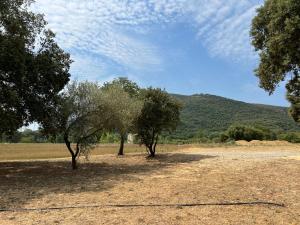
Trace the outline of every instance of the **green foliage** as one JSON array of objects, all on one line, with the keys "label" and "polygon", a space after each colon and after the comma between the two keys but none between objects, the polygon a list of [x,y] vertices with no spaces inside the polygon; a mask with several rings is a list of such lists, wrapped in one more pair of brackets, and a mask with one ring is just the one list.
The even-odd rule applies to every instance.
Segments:
[{"label": "green foliage", "polygon": [[276,132],[271,130],[271,129],[258,125],[255,125],[254,128],[261,131],[263,134],[263,140],[277,140],[277,134]]},{"label": "green foliage", "polygon": [[4,143],[19,143],[22,137],[22,133],[18,131],[15,131],[15,132],[8,134],[2,134],[1,137],[1,142]]},{"label": "green foliage", "polygon": [[1,142],[4,143],[43,143],[48,142],[47,137],[42,134],[39,129],[35,131],[28,129],[23,130],[25,131],[17,131],[9,135],[6,134],[2,134]]},{"label": "green foliage", "polygon": [[221,140],[219,141],[223,143],[229,140],[230,139],[227,133],[225,132],[220,134],[220,139],[218,140]]},{"label": "green foliage", "polygon": [[244,126],[231,126],[227,131],[228,136],[229,138],[237,141],[238,140],[244,140],[248,141],[255,140],[263,140],[264,136],[263,132],[260,130],[252,127]]},{"label": "green foliage", "polygon": [[207,138],[209,134],[207,131],[200,129],[199,129],[194,136],[194,138]]},{"label": "green foliage", "polygon": [[37,133],[29,129],[27,129],[22,132],[22,136],[20,142],[23,143],[31,143],[35,142],[35,133]]},{"label": "green foliage", "polygon": [[207,138],[210,133],[216,132],[220,133],[225,131],[233,124],[239,124],[258,127],[260,126],[276,132],[281,131],[300,131],[300,127],[289,116],[287,107],[281,107],[246,103],[212,95],[202,94],[200,95],[185,96],[183,95],[172,95],[178,100],[183,103],[183,109],[181,112],[181,121],[175,132],[170,135],[170,139],[181,139],[186,140],[194,138],[196,133],[200,130],[206,133]]},{"label": "green foliage", "polygon": [[300,143],[300,133],[298,132],[287,132],[289,133],[284,133],[279,135],[278,138],[279,140],[283,140],[293,143]]},{"label": "green foliage", "polygon": [[[106,103],[108,102],[107,98],[103,93],[101,89],[96,83],[86,82],[79,83],[73,82],[67,86],[66,92],[62,93],[60,104],[56,109],[54,114],[44,120],[42,124],[44,129],[44,132],[51,135],[63,134],[64,141],[72,157],[72,163],[73,169],[77,169],[76,160],[80,154],[88,154],[90,149],[94,147],[98,142],[103,132],[107,131],[113,128],[114,115],[110,106]],[[75,148],[71,146],[71,142],[76,143],[76,147]]]},{"label": "green foliage", "polygon": [[120,86],[124,91],[130,95],[130,97],[135,97],[137,98],[139,96],[140,90],[139,86],[134,82],[129,80],[125,77],[120,77],[113,80],[114,81],[104,83],[103,88],[104,89],[108,89],[111,87],[116,86]]},{"label": "green foliage", "polygon": [[47,138],[38,130],[34,131],[29,129],[25,129],[22,133],[21,131],[21,138],[20,142],[23,143],[43,143],[48,142]]},{"label": "green foliage", "polygon": [[106,103],[111,109],[114,116],[113,126],[114,130],[113,131],[117,132],[120,136],[120,147],[118,155],[124,155],[124,144],[126,136],[129,132],[134,132],[135,128],[135,124],[134,123],[139,115],[142,107],[142,102],[139,98],[139,88],[136,83],[132,82],[125,78],[118,78],[110,83],[106,83],[102,88],[105,96],[106,96]]},{"label": "green foliage", "polygon": [[141,143],[145,145],[149,152],[150,156],[155,156],[155,149],[158,141],[159,135],[165,132],[170,132],[175,130],[180,120],[180,110],[181,106],[179,102],[173,98],[166,92],[160,89],[149,88],[144,90],[142,94],[144,102],[141,112],[137,120],[136,127],[137,125],[137,133]]},{"label": "green foliage", "polygon": [[101,137],[100,142],[103,143],[118,143],[120,140],[120,138],[118,134],[109,132],[104,133]]},{"label": "green foliage", "polygon": [[297,75],[286,84],[287,94],[287,98],[288,100],[291,104],[290,110],[289,110],[291,115],[296,122],[300,122],[300,79],[299,75]]},{"label": "green foliage", "polygon": [[48,113],[51,107],[57,103],[56,99],[59,93],[64,87],[69,80],[69,68],[71,61],[69,55],[64,52],[56,43],[54,33],[45,28],[46,23],[42,15],[29,11],[29,6],[34,1],[28,0],[20,0],[16,1],[8,0],[0,0],[0,88],[1,92],[0,99],[0,134],[4,132],[8,133],[12,133],[22,126],[34,121],[41,122]]},{"label": "green foliage", "polygon": [[260,78],[260,86],[271,94],[272,94],[279,83],[285,79],[287,75],[292,75],[286,86],[287,90],[287,98],[291,103],[291,115],[296,122],[299,122],[300,114],[300,84],[299,80],[300,64],[300,5],[299,0],[266,0],[263,6],[257,10],[257,16],[253,19],[251,32],[252,42],[256,50],[260,52],[260,64],[256,71],[256,75]]},{"label": "green foliage", "polygon": [[266,0],[263,6],[257,10],[257,14],[252,23],[251,35],[252,39],[252,43],[256,50],[260,52],[260,57],[261,61],[256,73],[260,80],[260,86],[271,93],[273,92],[278,84],[285,79],[286,75],[291,72],[296,75],[299,71],[300,65],[300,17],[300,5],[298,0]]},{"label": "green foliage", "polygon": [[231,139],[236,141],[239,140],[244,140],[248,141],[255,140],[277,140],[277,136],[276,133],[267,128],[260,126],[252,126],[238,125],[234,125],[230,127],[229,127],[227,131],[225,133],[221,134],[220,138],[221,142],[224,142]]},{"label": "green foliage", "polygon": [[131,97],[124,89],[122,85],[116,84],[111,84],[103,89],[103,94],[105,103],[110,109],[112,114],[114,114],[114,121],[112,121],[113,125],[113,129],[121,135],[124,135],[129,132],[134,130],[134,122],[140,113],[142,106],[142,102],[136,97]]}]

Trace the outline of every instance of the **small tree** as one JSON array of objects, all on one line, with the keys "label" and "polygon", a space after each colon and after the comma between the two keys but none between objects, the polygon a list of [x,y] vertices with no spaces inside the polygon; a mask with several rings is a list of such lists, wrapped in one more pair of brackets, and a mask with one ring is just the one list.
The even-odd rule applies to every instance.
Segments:
[{"label": "small tree", "polygon": [[[62,94],[59,107],[52,111],[52,115],[45,119],[42,125],[45,132],[52,135],[63,134],[63,138],[69,152],[70,152],[72,160],[72,168],[77,170],[77,159],[80,154],[88,154],[89,150],[94,147],[100,138],[103,131],[110,128],[110,123],[112,119],[111,109],[105,104],[101,90],[97,84],[86,82],[77,84],[75,81],[67,87],[66,91]],[[75,144],[73,147],[71,143]]]},{"label": "small tree", "polygon": [[136,123],[138,136],[140,140],[141,144],[145,145],[149,154],[149,157],[154,157],[156,152],[156,148],[158,141],[159,135],[163,132],[170,132],[175,130],[180,120],[180,112],[181,106],[179,102],[174,99],[166,92],[160,89],[147,88],[149,89],[144,90],[142,94],[144,102],[141,113],[138,118]]},{"label": "small tree", "polygon": [[266,0],[263,6],[257,10],[257,14],[252,23],[251,36],[253,45],[260,55],[260,65],[255,71],[260,80],[260,86],[271,94],[272,94],[280,82],[286,79],[287,74],[291,76],[291,78],[288,82],[287,86],[287,99],[292,103],[291,114],[295,121],[299,122],[300,112],[300,79],[299,77],[300,67],[300,5],[299,0]]},{"label": "small tree", "polygon": [[124,144],[126,137],[128,133],[134,130],[134,122],[140,113],[142,105],[142,102],[134,95],[130,96],[128,92],[118,83],[114,83],[106,86],[103,92],[106,100],[106,104],[110,106],[111,112],[114,116],[111,122],[113,127],[113,131],[116,131],[120,136],[120,145],[118,155],[124,155]]},{"label": "small tree", "polygon": [[133,123],[140,111],[141,107],[141,103],[139,99],[138,99],[140,91],[139,87],[136,83],[131,81],[124,77],[120,77],[116,79],[115,78],[112,82],[108,82],[103,85],[103,90],[105,90],[110,97],[108,98],[111,103],[117,118],[119,118],[115,122],[115,129],[120,136],[120,145],[118,155],[124,155],[124,144],[127,134],[131,131],[133,131],[134,125]]}]

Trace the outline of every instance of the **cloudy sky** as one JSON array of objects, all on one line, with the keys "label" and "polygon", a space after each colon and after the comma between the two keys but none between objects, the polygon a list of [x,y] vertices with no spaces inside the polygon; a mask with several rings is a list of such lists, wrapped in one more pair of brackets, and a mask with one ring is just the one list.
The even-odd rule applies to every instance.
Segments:
[{"label": "cloudy sky", "polygon": [[255,14],[256,9],[264,0],[37,0],[32,9],[44,14],[49,26],[57,35],[57,40],[61,47],[70,53],[74,62],[71,69],[72,78],[79,80],[89,80],[102,82],[111,80],[115,77],[124,76],[135,81],[143,87],[152,86],[164,88],[169,92],[185,94],[206,93],[213,94],[249,102],[279,105],[287,105],[285,98],[284,85],[280,86],[274,95],[270,96],[258,87],[258,81],[253,72],[258,63],[258,58],[250,44],[249,31],[251,20]]}]

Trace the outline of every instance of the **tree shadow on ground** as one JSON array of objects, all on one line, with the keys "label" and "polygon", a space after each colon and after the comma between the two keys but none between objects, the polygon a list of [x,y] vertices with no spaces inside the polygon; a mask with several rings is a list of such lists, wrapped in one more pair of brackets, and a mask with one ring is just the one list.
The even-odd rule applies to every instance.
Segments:
[{"label": "tree shadow on ground", "polygon": [[155,172],[178,163],[188,163],[214,157],[214,156],[195,154],[190,154],[177,153],[173,154],[159,154],[155,159],[147,160],[141,155],[129,155],[121,159],[111,156],[108,158],[104,156],[93,162],[82,163],[77,171],[72,171],[70,167],[70,161],[37,161],[15,162],[0,162],[0,208],[16,208],[21,207],[32,199],[35,199],[47,194],[58,193],[67,193],[96,192],[100,192],[111,188],[119,182],[126,181],[138,182],[139,178],[135,175]]},{"label": "tree shadow on ground", "polygon": [[216,156],[201,155],[199,154],[193,154],[175,153],[166,153],[164,154],[159,154],[154,158],[148,158],[148,160],[157,161],[163,164],[170,164],[185,163],[189,163],[194,161],[198,161],[207,158],[212,158]]}]

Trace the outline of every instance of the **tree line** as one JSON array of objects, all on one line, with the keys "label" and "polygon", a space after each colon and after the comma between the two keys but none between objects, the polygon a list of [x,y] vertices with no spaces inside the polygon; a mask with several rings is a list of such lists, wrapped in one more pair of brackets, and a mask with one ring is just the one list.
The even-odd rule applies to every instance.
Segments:
[{"label": "tree line", "polygon": [[[199,129],[192,137],[188,138],[173,138],[173,131],[171,134],[163,133],[160,137],[160,144],[208,144],[227,143],[229,144],[239,140],[251,141],[254,140],[264,140],[268,141],[279,140],[287,141],[293,143],[300,143],[300,132],[294,131],[283,131],[270,129],[261,125],[257,125],[233,124],[227,130],[219,132],[220,131],[213,132],[203,129]],[[63,136],[60,134],[54,138],[45,136],[42,132],[42,130],[36,130],[26,129],[23,131],[17,131],[11,135],[4,135],[4,133],[0,139],[0,143],[64,143]],[[107,132],[102,134],[99,143],[120,143],[120,137],[117,133],[111,132]],[[139,139],[132,139],[133,143],[139,143]],[[118,154],[122,155],[119,150]]]},{"label": "tree line", "polygon": [[59,139],[64,142],[71,156],[73,169],[77,169],[77,160],[80,155],[85,155],[89,154],[90,150],[98,144],[103,136],[109,133],[117,134],[120,142],[118,155],[124,155],[124,143],[129,133],[135,134],[138,143],[146,146],[149,157],[155,157],[157,145],[161,134],[171,132],[175,130],[180,120],[180,114],[181,104],[165,91],[159,88],[140,88],[136,83],[121,77],[115,79],[111,82],[106,82],[102,86],[97,83],[87,81],[81,82],[69,82],[64,89],[55,97],[55,103],[44,112],[44,117],[38,121],[41,128],[37,131],[26,130],[22,133],[18,131],[9,136],[9,132],[2,134],[2,139],[13,142],[24,141],[45,142],[49,141],[54,142]]},{"label": "tree line", "polygon": [[111,82],[106,83],[102,86],[92,82],[71,82],[59,96],[59,102],[47,112],[47,116],[41,121],[41,125],[43,133],[54,138],[58,135],[62,136],[67,148],[71,155],[73,169],[77,168],[76,161],[80,154],[88,154],[91,149],[98,143],[102,135],[108,132],[117,133],[120,138],[119,156],[124,154],[124,144],[127,134],[131,133],[136,134],[140,144],[145,145],[150,157],[154,157],[156,152],[156,147],[159,139],[159,135],[163,132],[170,132],[176,128],[180,118],[180,103],[169,95],[166,91],[156,88],[151,87],[144,89],[139,88],[137,84],[125,78],[118,78]]}]

